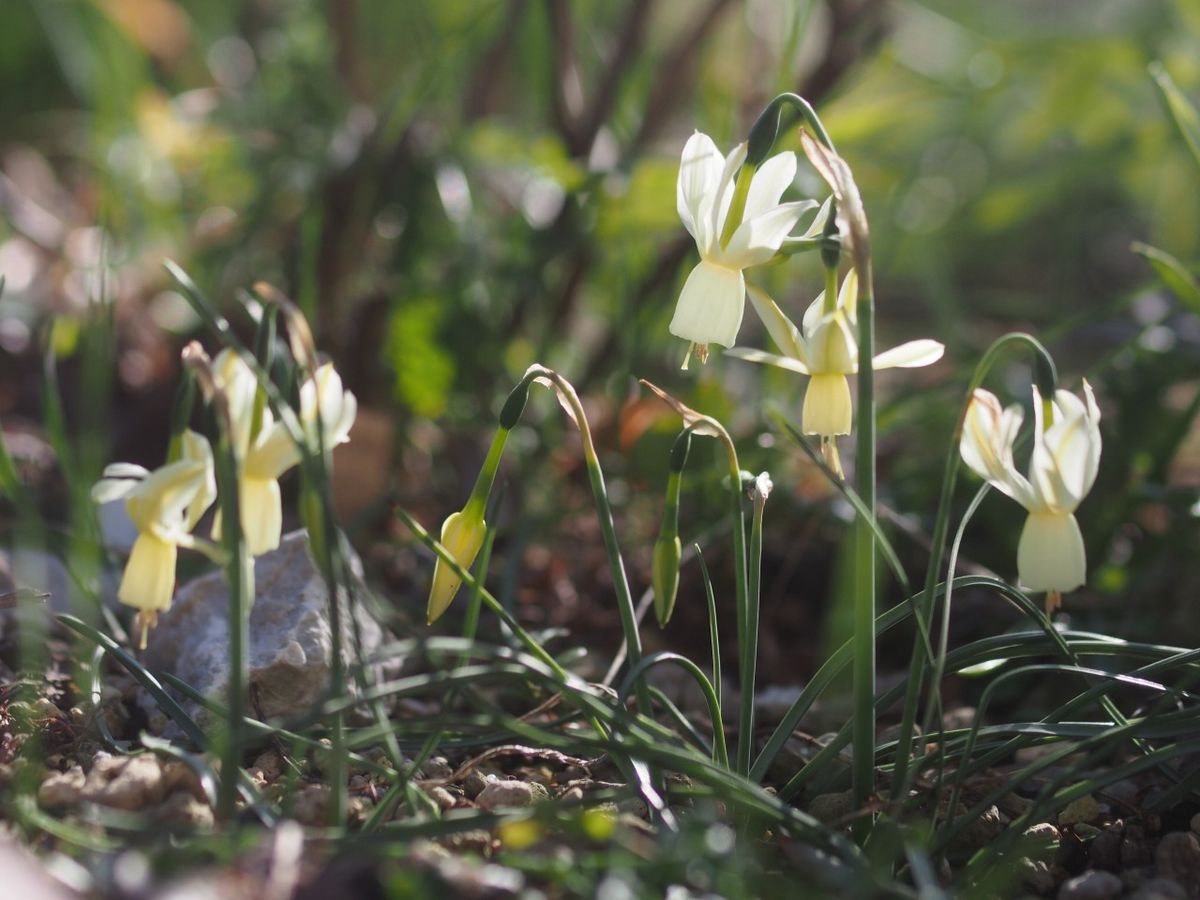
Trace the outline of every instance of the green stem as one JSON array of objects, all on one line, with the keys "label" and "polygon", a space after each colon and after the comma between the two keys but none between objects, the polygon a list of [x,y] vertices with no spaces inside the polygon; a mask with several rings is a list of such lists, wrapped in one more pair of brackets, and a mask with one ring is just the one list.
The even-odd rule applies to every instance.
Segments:
[{"label": "green stem", "polygon": [[218,422],[221,432],[215,457],[215,465],[222,520],[221,539],[226,555],[226,575],[229,587],[229,663],[228,712],[225,739],[222,749],[221,776],[218,793],[217,815],[222,821],[235,823],[236,806],[248,675],[247,663],[249,600],[253,595],[253,565],[247,552],[242,530],[238,473],[240,469],[223,395],[216,394]]},{"label": "green stem", "polygon": [[742,714],[741,727],[744,737],[739,737],[739,774],[749,774],[754,746],[754,687],[756,680],[757,651],[759,627],[763,522],[766,498],[766,494],[756,487],[755,491],[748,564],[746,568],[746,626],[742,645],[742,666],[740,676],[743,684],[751,686],[749,692],[742,691]]},{"label": "green stem", "polygon": [[[549,380],[571,412],[581,436],[585,461],[601,528],[625,638],[628,661],[632,668],[642,660],[642,650],[635,609],[618,543],[613,519],[602,472],[586,416],[577,394],[569,382],[555,371],[539,366],[533,366],[526,377],[539,377]],[[648,717],[653,711],[643,678],[638,679],[635,689],[639,710]]]},{"label": "green stem", "polygon": [[[874,792],[875,762],[875,719],[876,663],[875,652],[876,554],[874,532],[866,520],[860,518],[855,529],[853,706],[854,710],[852,784],[855,807],[861,810],[868,804]],[[874,353],[874,313],[873,278],[867,248],[859,248],[859,290],[857,316],[859,329],[858,360],[858,426],[856,456],[857,489],[867,519],[874,518],[876,502],[876,433],[873,357]],[[861,843],[870,831],[870,817],[861,817],[855,821],[855,832]]]},{"label": "green stem", "polygon": [[[1002,354],[1014,345],[1024,346],[1034,353],[1039,381],[1053,381],[1055,376],[1053,361],[1046,349],[1032,336],[1022,333],[1012,333],[1001,336],[990,346],[976,367],[967,388],[966,395],[948,447],[924,588],[916,607],[918,616],[928,625],[931,619],[935,594],[945,554],[954,489],[961,460],[959,447],[964,421],[975,390],[980,386]],[[907,796],[910,778],[909,765],[918,704],[925,675],[923,650],[919,635],[915,639],[897,745],[893,780],[892,801],[897,802]]]}]

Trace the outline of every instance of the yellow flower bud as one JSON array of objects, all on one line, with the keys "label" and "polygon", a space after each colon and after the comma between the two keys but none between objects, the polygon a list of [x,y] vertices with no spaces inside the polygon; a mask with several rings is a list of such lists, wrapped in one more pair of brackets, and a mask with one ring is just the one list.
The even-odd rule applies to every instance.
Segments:
[{"label": "yellow flower bud", "polygon": [[[486,527],[481,512],[471,504],[463,510],[452,514],[444,522],[440,536],[440,542],[453,556],[457,563],[465,569],[469,569],[480,549],[486,532]],[[436,564],[427,609],[427,622],[432,625],[448,608],[461,585],[461,578],[439,558]]]}]

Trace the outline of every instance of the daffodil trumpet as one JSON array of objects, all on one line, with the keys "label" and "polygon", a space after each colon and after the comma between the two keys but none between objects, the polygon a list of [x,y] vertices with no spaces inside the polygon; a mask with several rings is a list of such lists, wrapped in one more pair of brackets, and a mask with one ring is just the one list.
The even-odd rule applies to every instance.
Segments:
[{"label": "daffodil trumpet", "polygon": [[669,329],[671,333],[685,340],[703,362],[709,344],[716,343],[728,348],[734,344],[743,317],[746,288],[744,270],[771,261],[804,212],[818,205],[812,200],[780,203],[783,194],[795,177],[797,164],[794,152],[781,153],[755,166],[746,165],[746,143],[739,144],[724,158],[710,137],[697,131],[684,146],[677,184],[677,211],[699,250],[700,260],[684,283]]},{"label": "daffodil trumpet", "polygon": [[185,431],[180,439],[180,459],[151,472],[139,466],[121,463],[107,467],[102,478],[92,490],[92,497],[98,504],[124,498],[126,510],[138,533],[131,550],[118,590],[118,600],[138,610],[134,628],[140,632],[140,647],[145,648],[148,629],[156,625],[158,613],[169,610],[173,594],[178,547],[197,547],[211,552],[212,548],[192,535],[192,530],[216,497],[212,450],[206,438],[192,431]]},{"label": "daffodil trumpet", "polygon": [[[823,455],[833,471],[843,475],[835,441],[836,436],[850,434],[853,418],[853,406],[848,376],[858,373],[857,308],[858,281],[855,271],[851,270],[844,279],[835,301],[827,289],[810,304],[798,328],[765,292],[754,286],[747,288],[751,303],[782,355],[749,348],[732,348],[726,354],[748,361],[772,365],[810,377],[802,412],[802,432],[820,436]],[[944,346],[935,340],[921,339],[908,342],[876,355],[872,361],[874,369],[922,367],[936,362],[944,354]]]},{"label": "daffodil trumpet", "polygon": [[1034,442],[1027,478],[1016,469],[1012,451],[1025,415],[1018,404],[1004,409],[994,394],[980,388],[974,392],[964,420],[960,448],[964,463],[996,489],[1018,502],[1028,513],[1018,544],[1017,568],[1020,583],[1031,591],[1045,591],[1047,614],[1060,606],[1061,596],[1086,582],[1086,553],[1075,512],[1095,481],[1101,452],[1100,412],[1089,383],[1083,382],[1084,399],[1062,389],[1044,398],[1038,388],[1033,386]]}]

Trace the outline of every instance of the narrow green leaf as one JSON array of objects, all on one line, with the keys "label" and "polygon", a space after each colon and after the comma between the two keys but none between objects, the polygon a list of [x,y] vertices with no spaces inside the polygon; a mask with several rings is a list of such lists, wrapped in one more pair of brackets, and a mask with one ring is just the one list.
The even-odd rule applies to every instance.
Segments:
[{"label": "narrow green leaf", "polygon": [[1149,65],[1149,72],[1154,81],[1169,116],[1195,163],[1200,167],[1200,114],[1174,82],[1161,63],[1156,62]]},{"label": "narrow green leaf", "polygon": [[1131,250],[1146,259],[1154,269],[1166,287],[1173,293],[1194,313],[1200,314],[1200,284],[1179,259],[1161,250],[1141,242],[1134,242],[1131,246]]}]

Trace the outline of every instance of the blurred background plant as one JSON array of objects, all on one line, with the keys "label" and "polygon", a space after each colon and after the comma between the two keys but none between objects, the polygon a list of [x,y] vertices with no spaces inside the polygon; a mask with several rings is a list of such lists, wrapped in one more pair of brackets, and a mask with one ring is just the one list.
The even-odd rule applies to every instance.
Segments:
[{"label": "blurred background plant", "polygon": [[[10,448],[53,526],[75,521],[73,541],[92,533],[75,499],[110,458],[161,463],[180,344],[201,328],[160,265],[174,258],[222,304],[256,280],[272,281],[298,300],[363,406],[351,443],[339,451],[338,510],[363,547],[388,536],[392,495],[434,523],[463,501],[506,391],[535,360],[564,372],[589,406],[637,591],[646,587],[674,421],[633,387],[641,376],[669,386],[689,404],[730,423],[748,470],[770,469],[777,487],[765,548],[763,678],[791,684],[806,676],[846,627],[836,611],[838,548],[851,512],[761,414],[773,408],[798,416],[795,380],[719,358],[681,377],[682,346],[665,329],[695,251],[674,210],[678,152],[694,127],[730,146],[775,92],[795,89],[814,103],[854,169],[872,217],[882,347],[920,334],[946,342],[947,359],[908,377],[922,388],[896,396],[882,379],[881,496],[902,551],[919,571],[942,457],[966,374],[993,337],[1015,327],[1043,337],[1068,379],[1086,374],[1097,387],[1106,419],[1101,481],[1080,514],[1094,577],[1067,605],[1070,615],[1125,637],[1154,636],[1195,644],[1200,436],[1192,423],[1200,373],[1200,311],[1180,303],[1129,245],[1143,240],[1187,262],[1200,258],[1200,203],[1195,170],[1159,101],[1146,66],[1159,60],[1187,95],[1200,93],[1200,8],[1183,0],[1079,2],[908,0],[693,0],[444,0],[435,4],[363,0],[9,0],[0,42],[0,275],[0,414]],[[620,636],[616,610],[592,597],[608,578],[578,453],[557,448],[574,437],[555,415],[516,430],[494,565],[502,596],[527,622],[586,630],[606,649]],[[968,534],[964,560],[1011,577],[1020,510],[987,503]],[[683,545],[703,535],[723,510],[719,465],[696,464],[680,508]],[[419,618],[430,564],[380,545],[372,557],[400,608]],[[698,573],[686,567],[677,617],[662,641],[704,649],[708,635]],[[795,314],[821,289],[816,259],[771,273],[768,287]],[[999,631],[1007,616],[985,600],[967,630]],[[728,568],[717,541],[711,558],[723,608],[732,605]],[[991,385],[1009,403],[1026,396],[1027,374],[1014,369],[1010,382]],[[799,193],[820,196],[816,173],[801,169]],[[759,326],[748,317],[741,343],[765,345]],[[65,406],[59,422],[48,375],[61,383]]]}]

